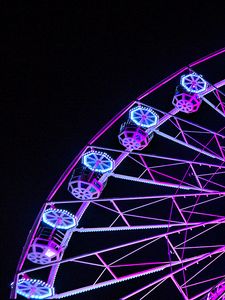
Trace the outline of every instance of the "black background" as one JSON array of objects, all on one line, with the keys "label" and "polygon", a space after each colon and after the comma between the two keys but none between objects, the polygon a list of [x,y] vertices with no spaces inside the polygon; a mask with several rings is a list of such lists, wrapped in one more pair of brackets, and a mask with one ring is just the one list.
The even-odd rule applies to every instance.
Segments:
[{"label": "black background", "polygon": [[[175,5],[169,1],[108,1],[89,1],[57,2],[39,1],[19,2],[12,7],[10,3],[1,4],[4,20],[2,24],[3,33],[1,41],[2,75],[1,99],[3,113],[2,128],[7,140],[1,144],[4,150],[2,165],[2,191],[6,192],[1,202],[3,217],[1,248],[5,250],[1,260],[2,264],[1,278],[5,294],[4,299],[8,298],[9,286],[29,230],[42,204],[59,176],[72,159],[95,133],[116,113],[143,91],[181,67],[225,45],[224,20],[223,16],[224,8],[208,2],[181,2]],[[86,299],[85,293],[82,299]]]}]

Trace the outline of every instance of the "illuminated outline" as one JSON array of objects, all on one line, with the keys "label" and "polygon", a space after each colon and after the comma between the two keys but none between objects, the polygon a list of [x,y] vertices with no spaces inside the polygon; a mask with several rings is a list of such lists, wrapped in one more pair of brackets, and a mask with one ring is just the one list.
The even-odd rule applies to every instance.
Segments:
[{"label": "illuminated outline", "polygon": [[[17,288],[17,293],[20,295],[25,297],[29,299],[44,299],[46,298],[54,295],[54,288],[52,287],[48,284],[43,281],[35,279],[21,279],[18,281]],[[30,293],[34,292],[33,293],[33,294]]]},{"label": "illuminated outline", "polygon": [[103,173],[105,173],[113,169],[114,165],[114,161],[107,153],[98,151],[90,151],[86,153],[85,153],[82,159],[82,163],[88,168],[93,171]]},{"label": "illuminated outline", "polygon": [[[49,209],[45,211],[43,215],[43,222],[50,226],[54,228],[63,229],[69,229],[77,225],[76,219],[75,216],[66,210],[60,209]],[[60,219],[60,224],[59,222]]]},{"label": "illuminated outline", "polygon": [[137,125],[144,128],[148,128],[157,124],[158,120],[158,116],[150,107],[138,106],[129,111],[129,116],[132,121]]},{"label": "illuminated outline", "polygon": [[207,85],[206,81],[202,78],[202,76],[195,73],[191,73],[191,74],[181,76],[180,83],[188,92],[195,93],[200,93],[206,90],[207,86]]}]

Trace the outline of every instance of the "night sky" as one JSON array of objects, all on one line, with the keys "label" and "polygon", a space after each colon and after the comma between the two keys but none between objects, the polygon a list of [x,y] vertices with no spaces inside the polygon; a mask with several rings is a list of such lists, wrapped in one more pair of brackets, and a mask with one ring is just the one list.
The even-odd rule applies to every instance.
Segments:
[{"label": "night sky", "polygon": [[[52,187],[71,160],[100,128],[121,109],[145,90],[186,64],[225,46],[224,9],[208,2],[181,2],[175,6],[169,1],[139,1],[133,4],[129,1],[106,1],[89,1],[57,2],[39,1],[19,2],[12,7],[9,2],[2,5],[2,11],[6,20],[2,27],[4,31],[1,41],[2,63],[2,77],[1,98],[5,117],[2,128],[6,135],[6,142],[3,146],[4,150],[3,163],[3,183],[2,190],[5,194],[1,201],[4,223],[2,227],[3,236],[1,246],[5,253],[2,257],[2,267],[1,278],[5,295],[2,299],[7,299],[9,291],[8,287],[12,279],[21,251],[33,222]],[[84,293],[80,299],[89,299]],[[110,299],[103,296],[98,299]]]}]

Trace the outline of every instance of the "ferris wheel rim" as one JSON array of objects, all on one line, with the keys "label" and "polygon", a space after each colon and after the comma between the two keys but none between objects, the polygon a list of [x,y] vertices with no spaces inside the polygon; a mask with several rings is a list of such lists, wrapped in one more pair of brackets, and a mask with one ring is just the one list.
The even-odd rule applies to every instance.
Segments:
[{"label": "ferris wheel rim", "polygon": [[76,165],[83,153],[95,142],[98,137],[99,136],[108,129],[113,122],[118,119],[121,115],[122,114],[127,111],[136,103],[137,103],[146,96],[150,94],[160,88],[165,84],[191,67],[198,65],[219,55],[224,53],[225,51],[225,47],[224,47],[201,58],[191,63],[187,66],[180,69],[153,86],[144,93],[137,97],[136,100],[131,101],[127,106],[123,109],[104,126],[89,141],[72,161],[60,177],[60,178],[52,189],[47,197],[47,201],[51,201],[57,191],[62,184],[64,182],[68,175],[71,171]]},{"label": "ferris wheel rim", "polygon": [[[47,199],[47,202],[51,202],[54,195],[57,191],[58,189],[67,177],[70,172],[76,165],[82,155],[88,150],[90,145],[92,145],[102,130],[102,129],[107,130],[107,124],[111,124],[112,120],[105,125],[90,141],[80,152],[71,163],[59,180],[53,188],[49,195]],[[191,67],[201,63],[218,55],[225,52],[225,48],[223,48],[211,54],[210,57],[201,59],[190,64],[186,67],[185,68]],[[133,106],[134,103],[138,103],[135,101],[132,101],[124,110],[124,112],[127,112],[128,109]],[[152,92],[163,86],[158,84],[158,87],[155,89],[150,91]],[[181,70],[184,71],[184,69],[180,69],[179,71],[176,72],[176,76],[180,74],[181,73],[177,74]],[[164,84],[168,82],[169,81],[164,80]],[[143,98],[144,97],[140,98],[140,99],[138,97],[137,101],[138,101]],[[117,114],[120,115],[121,115],[121,113]],[[114,118],[113,118],[114,120],[116,119]],[[171,77],[170,80],[172,79]],[[69,172],[68,170],[69,167]]]}]

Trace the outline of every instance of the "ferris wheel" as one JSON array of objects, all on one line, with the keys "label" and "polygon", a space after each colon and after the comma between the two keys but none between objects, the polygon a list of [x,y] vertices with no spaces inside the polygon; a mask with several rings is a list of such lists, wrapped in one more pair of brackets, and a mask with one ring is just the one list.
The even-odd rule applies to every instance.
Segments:
[{"label": "ferris wheel", "polygon": [[162,299],[162,295],[168,295],[167,299],[204,300],[225,299],[225,128],[225,81],[224,77],[225,57],[225,47],[182,68],[148,90],[131,102],[95,135],[70,164],[54,187],[41,209],[27,238],[11,287],[11,299],[16,299],[18,295],[30,299],[59,299],[72,296],[74,300],[84,293],[92,295],[90,299],[106,299],[99,296],[101,291],[110,299]]}]

